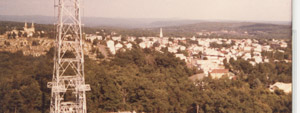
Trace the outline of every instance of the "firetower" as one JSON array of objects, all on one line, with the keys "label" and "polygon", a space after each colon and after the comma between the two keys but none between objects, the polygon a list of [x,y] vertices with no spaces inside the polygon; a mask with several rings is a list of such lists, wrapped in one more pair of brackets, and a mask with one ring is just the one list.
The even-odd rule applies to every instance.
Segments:
[{"label": "firetower", "polygon": [[50,113],[87,113],[86,102],[86,91],[90,91],[91,89],[89,85],[85,84],[84,71],[84,56],[83,49],[81,15],[81,0],[58,0],[55,4],[55,8],[57,12],[56,29],[56,36],[55,49],[54,64],[53,77],[51,82],[48,82],[47,86],[51,89],[51,94]]}]

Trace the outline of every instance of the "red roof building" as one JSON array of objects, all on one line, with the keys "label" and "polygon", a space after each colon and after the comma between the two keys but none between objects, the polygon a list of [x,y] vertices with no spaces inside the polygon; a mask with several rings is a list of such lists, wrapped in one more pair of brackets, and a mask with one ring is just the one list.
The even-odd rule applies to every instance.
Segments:
[{"label": "red roof building", "polygon": [[213,69],[211,73],[228,73],[230,71],[227,69]]},{"label": "red roof building", "polygon": [[229,70],[227,69],[213,69],[210,73],[211,77],[214,79],[218,79],[225,75],[228,75],[229,74]]}]

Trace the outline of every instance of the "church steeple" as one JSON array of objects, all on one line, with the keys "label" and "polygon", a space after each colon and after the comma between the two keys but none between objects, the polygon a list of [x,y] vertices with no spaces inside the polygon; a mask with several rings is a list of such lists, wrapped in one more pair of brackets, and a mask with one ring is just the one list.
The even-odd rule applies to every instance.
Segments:
[{"label": "church steeple", "polygon": [[34,28],[34,23],[32,22],[31,28]]},{"label": "church steeple", "polygon": [[27,26],[27,22],[26,21],[24,27],[26,30]]},{"label": "church steeple", "polygon": [[164,37],[163,36],[163,32],[161,27],[160,29],[160,38]]}]

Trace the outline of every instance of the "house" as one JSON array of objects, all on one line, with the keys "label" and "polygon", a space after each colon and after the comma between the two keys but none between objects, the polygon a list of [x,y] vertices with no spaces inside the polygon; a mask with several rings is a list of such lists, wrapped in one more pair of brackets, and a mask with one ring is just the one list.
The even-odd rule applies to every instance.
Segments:
[{"label": "house", "polygon": [[171,53],[177,53],[178,48],[172,47],[168,47],[168,51]]},{"label": "house", "polygon": [[269,60],[268,58],[264,58],[264,62],[267,62],[268,64]]},{"label": "house", "polygon": [[285,42],[281,42],[280,45],[280,47],[285,48],[289,45]]},{"label": "house", "polygon": [[112,54],[115,54],[116,52],[114,44],[114,41],[110,40],[108,41],[107,42],[107,46]]},{"label": "house", "polygon": [[259,44],[258,47],[257,45],[255,49],[254,47],[254,51],[257,52],[262,52],[262,48]]},{"label": "house", "polygon": [[266,45],[262,47],[262,50],[265,51],[270,51],[271,46],[270,45]]},{"label": "house", "polygon": [[97,36],[93,35],[95,36],[88,36],[84,39],[89,40],[93,43],[93,42],[95,39],[100,40],[102,40],[102,36]]},{"label": "house", "polygon": [[218,63],[214,60],[196,60],[195,63],[196,66],[198,66],[199,71],[200,69],[203,70],[205,74],[208,74],[209,72],[210,71],[217,68],[223,68],[221,67],[220,67]]},{"label": "house", "polygon": [[198,80],[201,80],[205,77],[207,76],[203,73],[198,73],[200,74],[196,74],[189,77],[188,79],[194,82]]},{"label": "house", "polygon": [[282,50],[278,50],[278,52],[284,53],[284,51]]},{"label": "house", "polygon": [[238,48],[239,47],[235,45],[233,46],[232,47],[233,50],[237,50]]},{"label": "house", "polygon": [[256,63],[260,63],[264,61],[263,60],[261,56],[254,56],[253,59],[254,59]]},{"label": "house", "polygon": [[135,41],[136,39],[136,37],[128,37],[127,40],[131,42]]},{"label": "house", "polygon": [[250,52],[252,48],[248,46],[247,46],[242,49],[246,52]]},{"label": "house", "polygon": [[139,46],[144,49],[145,47],[146,49],[146,43],[142,42],[138,44],[140,45]]},{"label": "house", "polygon": [[153,46],[154,42],[152,41],[146,41],[145,43],[147,48],[151,48]]},{"label": "house", "polygon": [[115,50],[117,51],[123,47],[124,46],[120,43],[119,43],[115,45]]},{"label": "house", "polygon": [[256,64],[256,62],[252,61],[248,62],[253,66],[257,65]]},{"label": "house", "polygon": [[180,50],[182,51],[186,50],[186,47],[184,46],[180,46]]},{"label": "house", "polygon": [[185,61],[186,63],[187,61],[187,59],[185,55],[183,54],[175,54],[176,57],[180,58],[180,59]]},{"label": "house", "polygon": [[214,69],[210,72],[210,76],[214,79],[218,79],[225,75],[229,75],[229,70],[227,69]]},{"label": "house", "polygon": [[246,41],[245,39],[245,43],[248,45],[251,45],[252,44],[252,40],[251,39],[247,39]]},{"label": "house", "polygon": [[261,56],[261,52],[253,52],[253,56]]},{"label": "house", "polygon": [[194,36],[190,39],[194,41],[196,40],[196,37]]},{"label": "house", "polygon": [[242,58],[245,60],[251,59],[251,54],[250,53],[246,53]]},{"label": "house", "polygon": [[217,50],[208,48],[209,49],[205,49],[203,52],[203,54],[205,54],[207,56],[218,56],[219,54],[219,52]]},{"label": "house", "polygon": [[206,47],[209,47],[210,45],[211,44],[207,41],[202,40],[198,40],[198,45]]},{"label": "house", "polygon": [[126,47],[129,49],[133,48],[132,47],[132,45],[133,44],[130,43],[126,44]]},{"label": "house", "polygon": [[121,41],[121,36],[114,36],[113,35],[112,40],[117,41]]},{"label": "house", "polygon": [[271,84],[269,89],[272,93],[273,92],[277,89],[283,90],[285,93],[289,93],[292,92],[292,84],[290,83],[276,82],[276,83],[272,85]]},{"label": "house", "polygon": [[225,42],[227,44],[231,44],[232,42],[230,39]]},{"label": "house", "polygon": [[196,46],[192,49],[195,51],[200,52],[198,51],[203,51],[205,49],[202,47]]}]

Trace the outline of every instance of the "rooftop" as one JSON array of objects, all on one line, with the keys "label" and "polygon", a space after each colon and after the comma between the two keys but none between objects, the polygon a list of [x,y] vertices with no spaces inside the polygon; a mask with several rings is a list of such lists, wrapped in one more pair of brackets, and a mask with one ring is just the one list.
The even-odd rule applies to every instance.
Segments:
[{"label": "rooftop", "polygon": [[230,71],[227,69],[213,69],[211,73],[228,73]]}]

